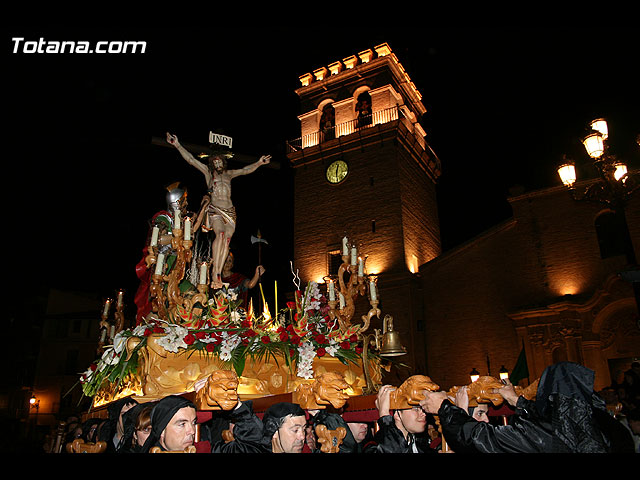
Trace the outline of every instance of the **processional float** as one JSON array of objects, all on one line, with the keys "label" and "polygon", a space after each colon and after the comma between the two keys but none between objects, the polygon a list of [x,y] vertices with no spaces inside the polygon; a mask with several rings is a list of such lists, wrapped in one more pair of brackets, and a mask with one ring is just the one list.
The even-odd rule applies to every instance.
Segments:
[{"label": "processional float", "polygon": [[[393,327],[393,317],[387,314],[382,320],[383,328],[370,330],[372,319],[381,317],[376,275],[367,274],[364,258],[345,235],[342,239],[342,262],[336,275],[325,277],[324,285],[309,281],[303,289],[298,273],[291,264],[294,287],[293,300],[278,310],[275,284],[275,315],[270,315],[265,301],[262,312],[254,311],[252,303],[243,305],[233,287],[211,288],[207,263],[195,264],[194,238],[202,211],[194,223],[191,217],[181,218],[181,211],[175,210],[168,248],[161,249],[155,228],[147,246],[143,264],[150,274],[148,293],[150,312],[132,328],[125,328],[122,290],[118,294],[113,320],[110,316],[111,300],[106,300],[101,318],[97,360],[80,377],[83,393],[92,398],[92,409],[98,409],[120,398],[131,397],[141,403],[176,394],[188,396],[202,413],[234,409],[240,399],[252,399],[257,412],[279,401],[292,401],[307,410],[342,409],[346,404],[370,410],[382,380],[383,358],[406,354]],[[413,375],[392,392],[390,408],[411,408],[424,399],[424,391],[435,391],[441,388],[427,376]],[[336,452],[345,432],[328,430],[320,425],[316,432],[323,452]],[[490,389],[470,388],[470,402],[499,402],[497,398],[488,394]],[[103,452],[102,445],[67,444],[68,452]],[[356,300],[366,296],[370,309],[355,322]],[[486,377],[476,387],[491,385],[494,379]],[[232,434],[225,431],[224,438],[231,440]],[[456,396],[453,388],[448,395]]]}]

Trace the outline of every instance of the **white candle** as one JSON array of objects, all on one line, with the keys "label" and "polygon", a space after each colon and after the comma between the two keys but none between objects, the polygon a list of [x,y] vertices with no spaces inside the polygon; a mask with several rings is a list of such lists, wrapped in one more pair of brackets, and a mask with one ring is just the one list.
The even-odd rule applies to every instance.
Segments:
[{"label": "white candle", "polygon": [[118,307],[121,307],[123,304],[123,290],[120,290],[118,293],[117,303]]},{"label": "white candle", "polygon": [[335,301],[335,291],[334,284],[332,280],[329,280],[329,300],[331,301]]},{"label": "white candle", "polygon": [[345,299],[342,293],[339,292],[340,306],[341,309],[345,307]]},{"label": "white candle", "polygon": [[370,292],[371,300],[374,301],[377,299],[376,288],[375,282],[373,281],[374,280],[370,281]]},{"label": "white candle", "polygon": [[155,247],[153,246],[157,246],[159,232],[159,228],[158,226],[154,226],[151,239],[150,246]]},{"label": "white candle", "polygon": [[364,262],[362,257],[358,257],[358,274],[359,276],[363,276],[364,270]]},{"label": "white candle", "polygon": [[162,275],[163,270],[164,254],[160,253],[157,258],[155,273],[157,275]]},{"label": "white candle", "polygon": [[184,240],[188,240],[187,241],[191,240],[191,220],[188,216],[185,220],[185,227]]},{"label": "white candle", "polygon": [[175,209],[174,212],[174,229],[180,229],[181,227],[180,209]]},{"label": "white candle", "polygon": [[343,250],[342,255],[345,256],[349,254],[348,245],[348,239],[345,235],[345,237],[343,237],[342,242]]},{"label": "white candle", "polygon": [[207,264],[208,263],[204,262],[201,265],[200,270],[199,283],[203,285],[207,283]]},{"label": "white candle", "polygon": [[351,265],[354,265],[355,267],[357,260],[357,250],[355,244],[351,249]]},{"label": "white candle", "polygon": [[104,316],[108,315],[111,300],[107,299],[104,306],[103,315]]}]

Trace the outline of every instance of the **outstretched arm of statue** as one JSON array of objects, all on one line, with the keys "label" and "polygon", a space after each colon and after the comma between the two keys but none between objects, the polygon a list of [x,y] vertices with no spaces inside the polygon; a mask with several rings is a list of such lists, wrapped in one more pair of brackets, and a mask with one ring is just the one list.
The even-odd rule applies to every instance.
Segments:
[{"label": "outstretched arm of statue", "polygon": [[246,285],[248,289],[251,289],[255,287],[258,282],[260,278],[264,273],[266,269],[261,265],[257,265],[255,273],[252,279],[248,281]]},{"label": "outstretched arm of statue", "polygon": [[178,150],[181,155],[188,163],[196,168],[202,172],[205,176],[208,182],[211,175],[206,165],[199,161],[186,149],[180,144],[178,139],[176,135],[173,135],[167,132],[167,142],[172,145]]},{"label": "outstretched arm of statue", "polygon": [[242,175],[246,175],[252,173],[256,170],[261,166],[270,163],[271,155],[265,155],[260,157],[260,159],[252,164],[246,166],[240,169],[229,171],[229,174],[233,177]]}]

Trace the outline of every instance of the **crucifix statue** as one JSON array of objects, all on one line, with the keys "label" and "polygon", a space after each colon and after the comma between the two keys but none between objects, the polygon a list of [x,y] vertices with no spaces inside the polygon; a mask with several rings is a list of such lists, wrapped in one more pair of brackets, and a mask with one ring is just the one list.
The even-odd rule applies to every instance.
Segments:
[{"label": "crucifix statue", "polygon": [[[231,198],[231,180],[235,177],[252,173],[261,166],[270,163],[271,155],[262,156],[256,162],[239,169],[227,170],[227,159],[233,156],[229,151],[222,150],[215,152],[210,156],[208,165],[198,160],[179,143],[177,136],[167,133],[167,141],[177,149],[185,160],[204,174],[208,190],[209,197],[204,206],[207,210],[205,222],[215,233],[215,238],[212,244],[211,259],[212,266],[211,277],[211,287],[217,289],[223,286],[221,275],[226,258],[228,254],[230,241],[235,231],[236,221],[236,213]],[[230,142],[230,137],[223,137],[229,146]],[[210,140],[216,136],[211,136]]]}]

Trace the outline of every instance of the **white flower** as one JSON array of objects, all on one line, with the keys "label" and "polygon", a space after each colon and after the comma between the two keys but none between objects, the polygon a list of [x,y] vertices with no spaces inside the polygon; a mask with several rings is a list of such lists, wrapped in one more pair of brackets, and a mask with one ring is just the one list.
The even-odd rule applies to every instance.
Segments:
[{"label": "white flower", "polygon": [[232,301],[235,301],[237,298],[237,291],[236,289],[232,289],[228,291],[226,295],[226,298]]},{"label": "white flower", "polygon": [[136,327],[132,330],[132,334],[139,337],[144,336],[144,332],[145,332],[147,328],[151,328],[148,324],[144,323],[142,323]]},{"label": "white flower", "polygon": [[226,348],[221,348],[219,355],[220,360],[224,361],[228,361],[231,360],[231,352]]},{"label": "white flower", "polygon": [[320,301],[321,293],[318,286],[317,282],[310,281],[305,290],[303,303],[304,301],[303,310],[318,310],[320,307]]},{"label": "white flower", "polygon": [[106,366],[110,366],[118,363],[120,357],[113,348],[107,348],[104,352],[101,358],[101,362],[102,364],[100,370],[104,369]]},{"label": "white flower", "polygon": [[300,358],[298,364],[298,369],[297,376],[307,379],[313,378],[313,361],[316,355],[313,345],[309,342],[304,342],[298,347],[298,351],[300,355]]},{"label": "white flower", "polygon": [[88,368],[81,376],[81,381],[84,382],[89,382],[92,377],[94,373],[94,371],[90,368]]},{"label": "white flower", "polygon": [[116,334],[116,335],[114,339],[113,346],[115,352],[119,354],[123,351],[127,341],[128,337],[129,336],[125,336],[123,331]]},{"label": "white flower", "polygon": [[166,335],[156,342],[169,352],[177,353],[180,348],[186,348],[189,346],[184,342],[184,338],[188,332],[188,329],[179,325],[167,324],[165,328]]}]

